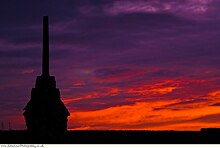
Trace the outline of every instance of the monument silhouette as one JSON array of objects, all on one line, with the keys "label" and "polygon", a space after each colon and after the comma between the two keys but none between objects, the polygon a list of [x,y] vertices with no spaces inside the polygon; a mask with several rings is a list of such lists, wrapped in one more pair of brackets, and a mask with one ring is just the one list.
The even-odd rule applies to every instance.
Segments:
[{"label": "monument silhouette", "polygon": [[27,104],[24,109],[24,113],[23,114],[25,118],[27,129],[29,131],[35,135],[45,136],[43,137],[51,136],[55,137],[58,136],[67,131],[67,123],[68,119],[67,118],[70,114],[68,110],[65,106],[60,98],[60,92],[58,88],[56,88],[56,83],[55,78],[54,76],[50,76],[49,69],[49,31],[48,16],[44,16],[43,19],[43,44],[42,67],[42,75],[37,77],[36,81],[35,88],[32,88],[31,93],[31,98],[30,100]]}]

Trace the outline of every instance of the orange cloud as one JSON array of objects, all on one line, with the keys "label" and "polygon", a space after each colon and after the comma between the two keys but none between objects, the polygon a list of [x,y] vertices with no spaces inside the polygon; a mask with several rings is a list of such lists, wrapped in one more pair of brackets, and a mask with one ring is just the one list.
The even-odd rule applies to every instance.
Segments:
[{"label": "orange cloud", "polygon": [[[100,91],[95,92],[91,92],[80,97],[79,98],[67,99],[65,103],[69,103],[74,101],[86,99],[100,98],[104,98],[108,96],[115,96],[115,101],[117,101],[117,96],[122,93],[132,95],[132,97],[118,98],[134,102],[130,105],[122,105],[109,107],[104,109],[79,111],[75,108],[71,108],[71,115],[69,118],[69,129],[91,130],[104,130],[108,129],[115,130],[123,130],[121,129],[132,130],[199,130],[204,127],[220,127],[220,116],[215,116],[216,120],[207,122],[211,115],[220,114],[220,108],[211,104],[219,103],[220,91],[212,88],[210,90],[206,90],[199,93],[198,90],[202,90],[199,86],[207,84],[207,82],[203,80],[197,80],[178,79],[174,80],[164,80],[160,82],[156,82],[132,85],[127,88],[111,87],[103,86],[98,87]],[[210,85],[210,81],[208,85]]]},{"label": "orange cloud", "polygon": [[106,129],[117,130],[122,129],[153,130],[172,130],[170,129],[177,130],[198,130],[203,127],[220,127],[220,116],[218,122],[214,123],[209,123],[206,121],[203,122],[202,119],[199,121],[194,120],[194,119],[209,115],[216,114],[220,113],[220,108],[212,106],[201,107],[197,107],[186,110],[169,110],[171,109],[154,110],[154,108],[163,106],[167,105],[178,102],[174,100],[172,101],[168,101],[146,102],[142,102],[136,103],[132,105],[127,105],[112,107],[105,109],[98,110],[94,111],[74,112],[73,111],[69,119],[70,125],[74,127],[74,125],[80,126],[80,129],[100,129],[104,130]]},{"label": "orange cloud", "polygon": [[132,88],[130,88],[126,91],[129,93],[137,94],[142,95],[163,95],[171,92],[175,90],[176,89],[181,88],[178,83],[179,83],[178,81],[166,80],[165,81],[153,84],[143,84],[137,85]]}]

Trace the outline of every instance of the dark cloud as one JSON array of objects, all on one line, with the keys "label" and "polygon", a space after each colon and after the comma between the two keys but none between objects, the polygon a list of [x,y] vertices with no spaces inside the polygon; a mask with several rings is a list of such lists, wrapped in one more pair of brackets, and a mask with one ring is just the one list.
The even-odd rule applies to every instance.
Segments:
[{"label": "dark cloud", "polygon": [[183,105],[195,103],[203,102],[207,102],[209,100],[207,99],[199,98],[201,99],[197,99],[188,101],[184,101],[172,104],[170,104],[166,107],[170,107],[179,105]]},{"label": "dark cloud", "polygon": [[86,99],[82,98],[82,100],[71,102],[73,103],[68,104],[68,105],[71,109],[72,107],[77,109],[77,111],[91,111],[103,109],[116,106],[129,105],[131,105],[135,103],[135,102],[131,100],[129,101],[123,99],[129,95],[121,94],[120,95],[112,96],[104,96],[97,98],[92,98]]},{"label": "dark cloud", "polygon": [[160,77],[172,78],[182,76],[181,72],[179,71],[175,71],[163,70],[159,70],[159,71],[148,73],[147,76],[154,77],[159,77],[162,78]]},{"label": "dark cloud", "polygon": [[216,104],[212,104],[211,106],[220,106],[220,103],[214,103]]},{"label": "dark cloud", "polygon": [[98,77],[102,78],[114,76],[126,74],[129,74],[130,72],[134,72],[130,69],[118,69],[114,68],[112,69],[99,69],[94,71],[95,75]]},{"label": "dark cloud", "polygon": [[[193,107],[189,105],[191,105],[195,103],[203,103],[205,102],[206,103],[211,101],[208,99],[200,98],[198,99],[191,100],[187,101],[189,100],[185,101],[181,101],[176,103],[169,104],[161,107],[157,107],[153,108],[156,112],[157,111],[165,109],[169,109],[177,111],[180,110],[193,108]],[[187,106],[188,104],[189,106]]]},{"label": "dark cloud", "polygon": [[210,114],[212,115],[206,115],[192,120],[192,121],[201,122],[205,122],[211,123],[215,122],[213,123],[220,122],[220,114]]}]

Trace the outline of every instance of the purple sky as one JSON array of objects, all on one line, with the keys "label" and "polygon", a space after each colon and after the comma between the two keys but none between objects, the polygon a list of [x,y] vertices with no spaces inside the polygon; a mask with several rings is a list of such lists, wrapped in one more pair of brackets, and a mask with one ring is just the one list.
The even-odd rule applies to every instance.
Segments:
[{"label": "purple sky", "polygon": [[[173,125],[177,129],[187,129],[182,126],[178,126],[174,120],[191,123],[198,121],[198,126],[190,129],[196,129],[203,126],[210,117],[220,126],[220,108],[220,95],[216,92],[220,91],[220,0],[73,0],[46,0],[39,2],[39,0],[0,0],[0,7],[0,96],[0,119],[6,123],[10,121],[15,129],[24,129],[25,125],[22,115],[22,110],[30,98],[30,92],[35,82],[36,76],[41,74],[42,23],[42,16],[48,15],[50,24],[50,40],[51,74],[56,77],[57,85],[61,92],[62,97],[66,105],[73,115],[69,128],[100,129],[115,129],[122,128],[131,129],[138,128],[147,129],[155,125],[160,129],[169,129],[165,125]],[[130,111],[135,111],[135,105],[149,102],[157,104],[150,109],[152,115],[146,114],[148,120],[152,116],[151,124],[146,125],[145,117],[140,117],[142,122],[132,120],[125,117],[117,118],[114,124],[99,122],[103,119],[113,118],[112,115],[103,115],[111,109],[122,111],[124,107],[131,107]],[[180,110],[172,120],[164,116],[157,119],[155,115],[163,110]],[[188,113],[193,108],[192,112],[197,113],[200,107],[210,113],[192,115],[190,119],[183,118],[182,113]],[[100,120],[94,119],[92,113],[98,114],[100,110]],[[129,120],[131,124],[127,125],[119,119]],[[133,120],[137,116],[129,112]],[[92,122],[85,124],[86,119]],[[160,100],[166,104],[159,104]]]}]

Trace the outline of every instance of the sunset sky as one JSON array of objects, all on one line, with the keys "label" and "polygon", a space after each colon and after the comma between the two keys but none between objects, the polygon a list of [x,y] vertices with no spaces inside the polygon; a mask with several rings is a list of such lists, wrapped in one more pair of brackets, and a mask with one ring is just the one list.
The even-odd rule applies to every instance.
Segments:
[{"label": "sunset sky", "polygon": [[61,92],[61,98],[71,113],[68,123],[68,129],[97,130],[197,130],[204,127],[220,127],[220,0],[214,0],[46,0],[39,2],[39,0],[0,0],[0,122],[4,121],[5,129],[8,129],[8,122],[11,122],[12,129],[26,129],[25,123],[22,113],[26,103],[30,100],[31,90],[34,86],[36,77],[41,74],[42,28],[42,17],[48,14],[50,25],[50,73],[56,77],[57,85]]}]

